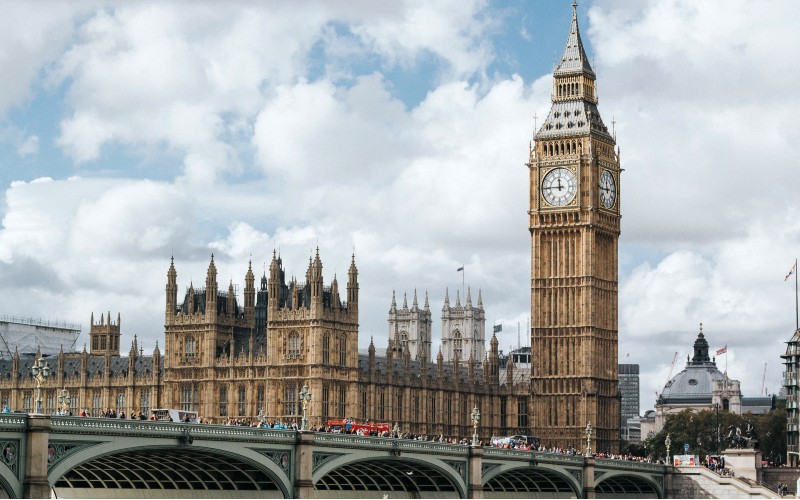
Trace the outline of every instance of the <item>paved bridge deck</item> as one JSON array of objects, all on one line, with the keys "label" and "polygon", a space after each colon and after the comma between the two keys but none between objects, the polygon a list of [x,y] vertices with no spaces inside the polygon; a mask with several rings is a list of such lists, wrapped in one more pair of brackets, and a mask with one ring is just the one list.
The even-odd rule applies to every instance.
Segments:
[{"label": "paved bridge deck", "polygon": [[0,414],[0,492],[11,498],[49,498],[53,493],[60,498],[221,498],[381,498],[387,493],[393,498],[622,498],[664,498],[665,465],[493,448],[484,448],[423,441],[255,428],[74,417]]}]

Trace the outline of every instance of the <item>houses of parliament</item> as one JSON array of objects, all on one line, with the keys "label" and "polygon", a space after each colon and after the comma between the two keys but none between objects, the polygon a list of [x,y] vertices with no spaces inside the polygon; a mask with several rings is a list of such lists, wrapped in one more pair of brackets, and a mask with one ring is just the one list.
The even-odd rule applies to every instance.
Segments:
[{"label": "houses of parliament", "polygon": [[[523,368],[501,358],[495,334],[487,340],[483,294],[445,292],[441,328],[441,346],[435,352],[432,345],[433,321],[428,295],[388,299],[388,345],[377,346],[370,340],[368,353],[359,353],[359,283],[355,255],[349,264],[346,282],[325,281],[319,250],[310,258],[304,281],[288,279],[281,258],[273,251],[269,268],[257,283],[250,263],[247,268],[241,301],[232,283],[220,286],[212,254],[203,286],[179,292],[178,265],[171,259],[166,274],[163,354],[159,346],[145,355],[134,336],[124,357],[121,316],[92,316],[88,352],[57,352],[46,358],[54,370],[43,391],[45,412],[56,413],[62,387],[70,391],[72,412],[88,409],[95,416],[107,407],[128,414],[159,408],[190,409],[218,424],[232,418],[299,421],[302,413],[298,395],[306,384],[312,396],[307,413],[311,425],[323,425],[330,418],[354,418],[388,422],[411,434],[462,437],[472,435],[471,411],[480,409],[480,438],[517,434],[540,436],[544,446],[581,447],[587,422],[595,429],[595,449],[616,451],[619,445],[620,405],[617,383],[617,254],[620,214],[620,162],[615,140],[602,121],[597,106],[595,75],[581,42],[575,5],[566,46],[554,74],[551,111],[535,135],[528,164],[530,183],[529,229],[531,237],[531,363]],[[15,410],[33,410],[36,386],[30,372],[36,354],[15,352],[11,358],[0,360],[0,402]]]}]

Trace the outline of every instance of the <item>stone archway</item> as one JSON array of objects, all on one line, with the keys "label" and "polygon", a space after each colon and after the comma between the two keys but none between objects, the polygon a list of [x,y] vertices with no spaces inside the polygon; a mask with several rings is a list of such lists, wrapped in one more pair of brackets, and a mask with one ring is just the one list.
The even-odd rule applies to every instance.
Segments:
[{"label": "stone archway", "polygon": [[243,457],[201,447],[158,447],[129,449],[116,453],[108,453],[92,458],[72,467],[54,481],[53,488],[58,498],[90,498],[94,497],[139,498],[214,498],[235,496],[241,498],[284,498],[290,496],[281,483],[266,467]]}]

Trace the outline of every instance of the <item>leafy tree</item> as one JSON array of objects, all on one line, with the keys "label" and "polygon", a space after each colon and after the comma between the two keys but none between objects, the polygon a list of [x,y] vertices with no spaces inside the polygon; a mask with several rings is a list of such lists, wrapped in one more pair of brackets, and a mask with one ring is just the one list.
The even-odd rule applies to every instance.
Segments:
[{"label": "leafy tree", "polygon": [[764,415],[761,415],[754,419],[754,425],[759,438],[763,459],[776,464],[780,464],[785,463],[787,438],[786,435],[787,413],[782,409],[775,409]]},{"label": "leafy tree", "polygon": [[655,458],[662,458],[666,456],[665,438],[669,433],[671,441],[670,454],[684,454],[684,443],[689,443],[689,454],[701,456],[715,455],[731,446],[728,436],[732,428],[740,428],[744,433],[748,421],[752,421],[760,441],[760,449],[765,460],[782,463],[786,454],[786,413],[782,410],[774,410],[765,415],[738,415],[725,411],[706,410],[698,412],[686,410],[679,413],[669,415],[662,430],[644,442],[648,455]]}]

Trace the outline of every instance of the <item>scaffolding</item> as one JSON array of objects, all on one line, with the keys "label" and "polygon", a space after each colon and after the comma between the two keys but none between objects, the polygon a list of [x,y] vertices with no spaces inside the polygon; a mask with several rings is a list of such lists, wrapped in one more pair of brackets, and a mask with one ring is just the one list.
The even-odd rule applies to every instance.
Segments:
[{"label": "scaffolding", "polygon": [[73,352],[78,338],[81,332],[81,326],[71,323],[3,315],[0,318],[0,358],[9,358],[16,352],[23,353],[34,353],[38,350],[44,355],[55,355],[63,348],[65,352]]}]

